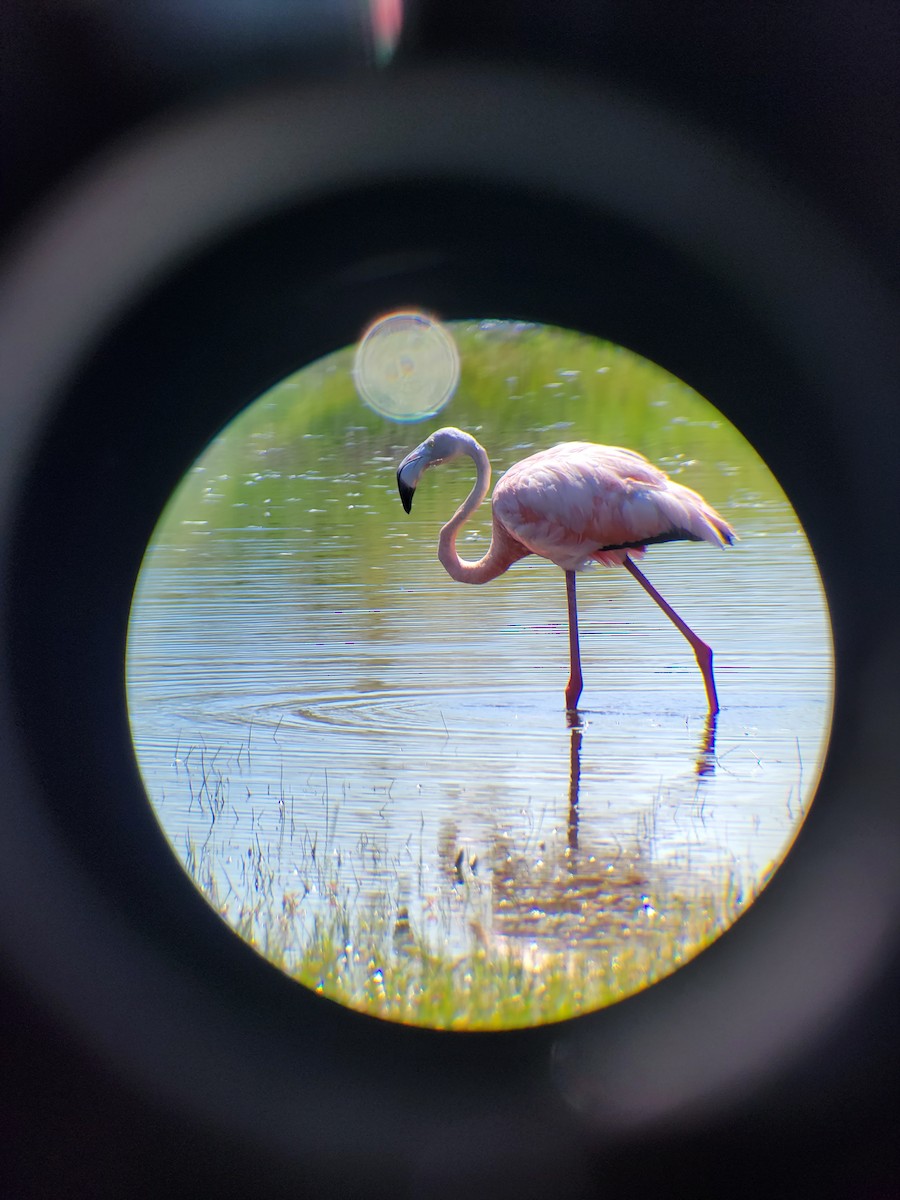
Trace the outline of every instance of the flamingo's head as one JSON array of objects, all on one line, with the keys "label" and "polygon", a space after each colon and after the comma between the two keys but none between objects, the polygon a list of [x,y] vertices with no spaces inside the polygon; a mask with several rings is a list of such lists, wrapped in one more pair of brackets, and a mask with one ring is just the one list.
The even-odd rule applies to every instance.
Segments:
[{"label": "flamingo's head", "polygon": [[470,435],[454,427],[446,427],[436,431],[407,455],[400,464],[397,471],[398,490],[405,512],[410,513],[414,493],[422,474],[430,467],[443,463],[471,451],[474,440]]}]

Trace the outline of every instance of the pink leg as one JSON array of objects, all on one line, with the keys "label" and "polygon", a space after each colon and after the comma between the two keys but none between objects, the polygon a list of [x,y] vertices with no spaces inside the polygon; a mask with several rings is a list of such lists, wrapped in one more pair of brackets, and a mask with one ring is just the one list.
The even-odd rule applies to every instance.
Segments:
[{"label": "pink leg", "polygon": [[583,688],[583,683],[580,660],[575,584],[575,571],[566,571],[566,576],[570,653],[570,677],[565,692],[566,706],[570,711],[575,709]]},{"label": "pink leg", "polygon": [[678,615],[630,559],[626,556],[623,565],[641,585],[688,640],[693,649],[704,680],[708,700],[709,712],[713,716],[719,711],[719,707],[713,674],[712,662],[713,656],[710,647],[700,639]]}]

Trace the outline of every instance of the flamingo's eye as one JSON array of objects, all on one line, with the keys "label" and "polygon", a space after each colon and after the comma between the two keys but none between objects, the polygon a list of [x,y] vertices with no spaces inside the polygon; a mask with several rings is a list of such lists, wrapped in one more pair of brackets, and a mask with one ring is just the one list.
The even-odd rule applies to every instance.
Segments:
[{"label": "flamingo's eye", "polygon": [[[733,548],[664,543],[651,546],[643,569],[715,653],[721,714],[712,722],[690,648],[624,570],[599,568],[578,584],[585,693],[568,720],[561,694],[568,667],[565,583],[559,569],[531,555],[482,588],[453,583],[436,557],[437,533],[472,487],[471,472],[453,472],[416,500],[418,520],[407,522],[397,497],[397,468],[412,446],[409,419],[426,410],[410,351],[370,360],[349,346],[292,374],[235,418],[187,471],[159,521],[143,563],[130,618],[127,676],[130,724],[144,782],[159,823],[196,885],[227,924],[302,985],[380,1017],[419,1025],[467,1028],[535,1025],[609,1005],[673,971],[723,932],[753,900],[787,852],[815,792],[831,719],[832,659],[829,617],[815,561],[794,509],[765,463],[720,412],[683,382],[620,346],[562,329],[502,320],[449,323],[452,350],[437,362],[461,362],[467,385],[452,398],[450,424],[476,431],[498,478],[518,460],[563,441],[589,441],[635,449],[710,502],[740,536]],[[479,559],[491,544],[492,508],[486,501],[458,536],[461,557]],[[370,375],[373,361],[394,381],[376,405]]]}]

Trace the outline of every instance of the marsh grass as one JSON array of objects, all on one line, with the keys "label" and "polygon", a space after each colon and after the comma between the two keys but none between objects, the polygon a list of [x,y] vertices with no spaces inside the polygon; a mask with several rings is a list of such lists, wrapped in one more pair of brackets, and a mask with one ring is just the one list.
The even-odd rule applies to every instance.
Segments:
[{"label": "marsh grass", "polygon": [[[584,938],[559,935],[509,936],[495,930],[504,924],[491,921],[492,883],[463,875],[428,897],[418,915],[410,915],[399,876],[379,894],[364,895],[357,884],[346,881],[349,863],[320,855],[306,863],[309,872],[297,889],[276,894],[272,884],[277,874],[261,861],[244,874],[245,885],[239,895],[231,880],[220,881],[205,853],[190,845],[185,866],[205,897],[252,948],[301,984],[334,1001],[382,1019],[441,1029],[490,1030],[518,1028],[559,1021],[615,1003],[673,972],[726,929],[744,908],[744,898],[732,880],[720,895],[699,895],[686,887],[655,894],[652,905],[645,894],[635,894],[623,920],[621,903],[614,918],[605,920],[596,904],[597,923]],[[465,948],[454,953],[452,929],[462,924],[469,934]],[[637,864],[630,860],[623,868],[634,875]],[[591,902],[587,899],[584,909],[591,920]]]}]

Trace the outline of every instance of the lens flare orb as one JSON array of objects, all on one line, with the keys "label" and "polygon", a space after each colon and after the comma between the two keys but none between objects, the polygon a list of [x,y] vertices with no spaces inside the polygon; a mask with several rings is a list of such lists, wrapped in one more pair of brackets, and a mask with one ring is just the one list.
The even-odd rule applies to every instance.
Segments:
[{"label": "lens flare orb", "polygon": [[455,392],[460,377],[460,359],[454,339],[445,327],[431,317],[419,312],[395,312],[380,318],[367,329],[357,348],[353,372],[356,389],[364,402],[383,417],[400,422],[416,422],[435,415],[446,405]]}]

